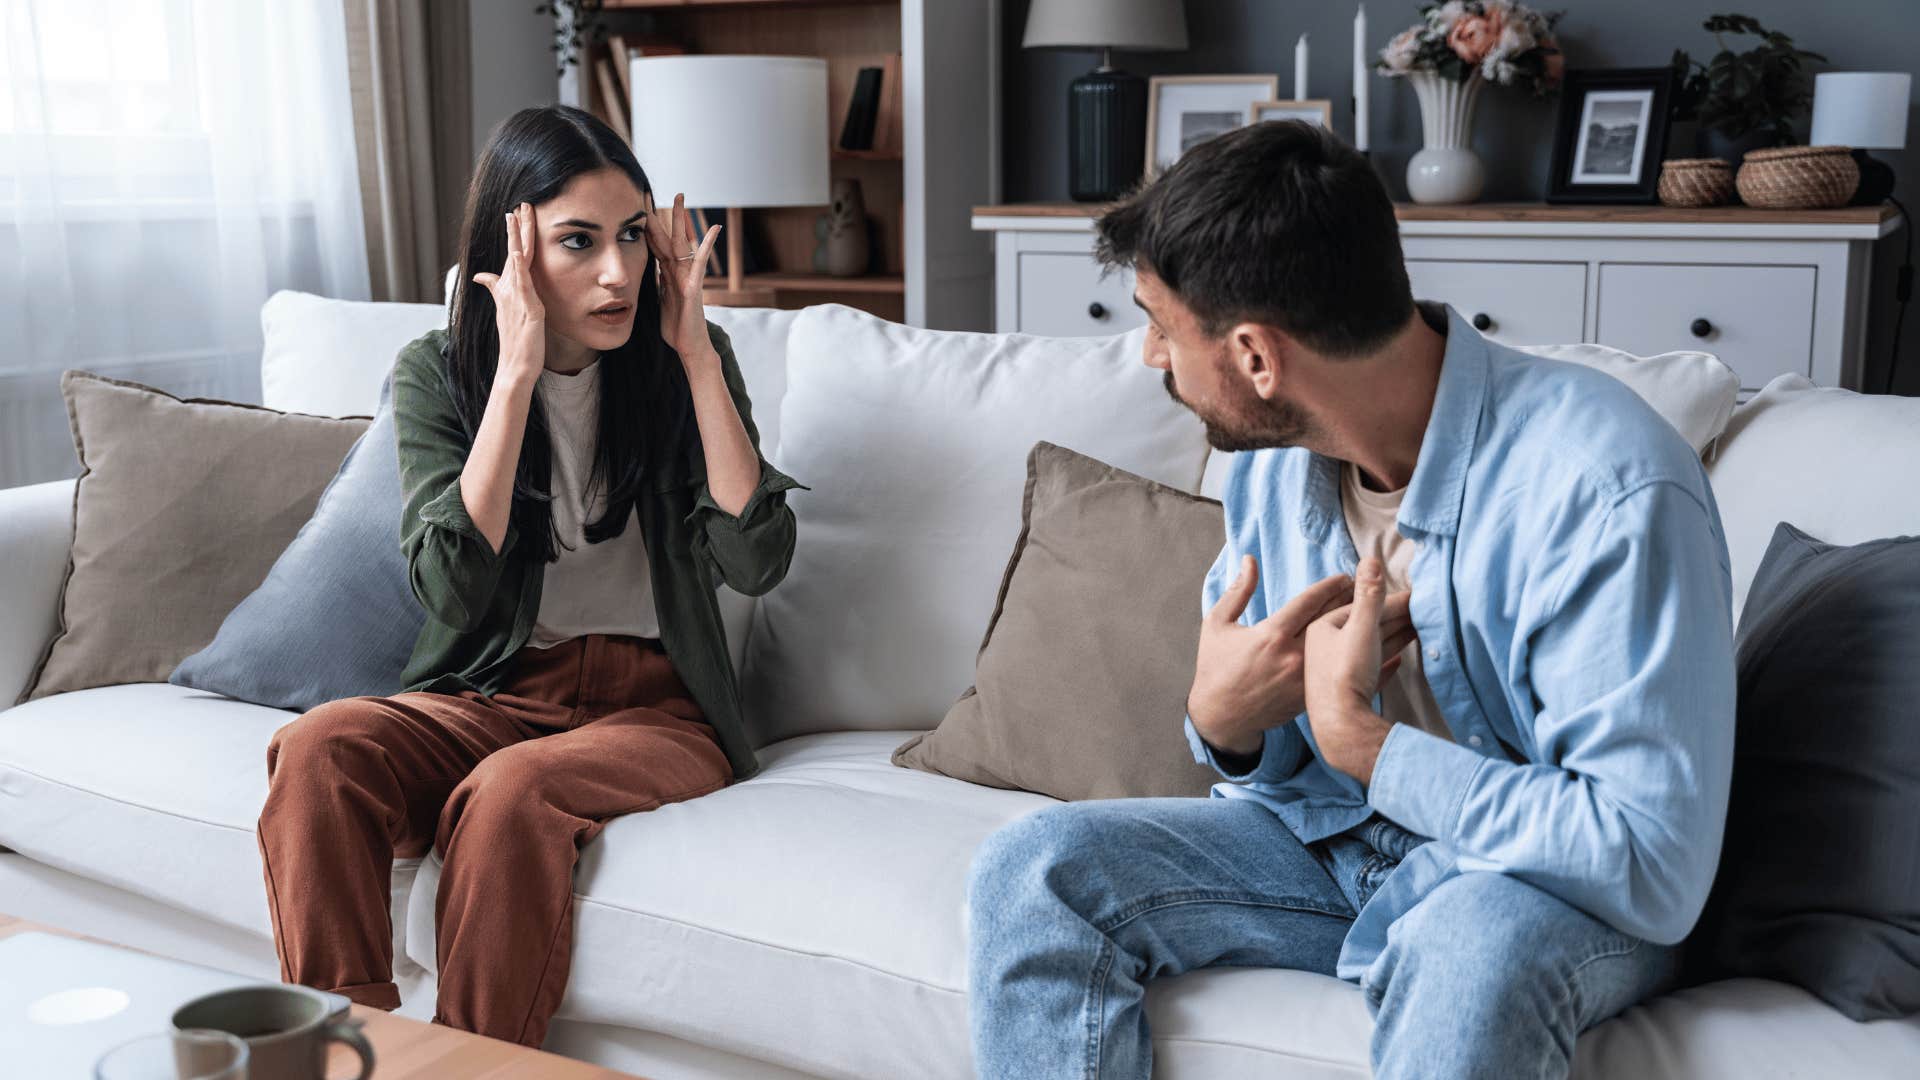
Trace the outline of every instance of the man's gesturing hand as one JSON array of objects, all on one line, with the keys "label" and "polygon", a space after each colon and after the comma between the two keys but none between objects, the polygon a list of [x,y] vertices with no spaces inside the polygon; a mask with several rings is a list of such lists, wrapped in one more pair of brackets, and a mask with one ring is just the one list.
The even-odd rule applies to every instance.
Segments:
[{"label": "man's gesturing hand", "polygon": [[[1276,612],[1251,627],[1237,623],[1258,585],[1258,562],[1249,554],[1215,606],[1203,617],[1194,682],[1188,700],[1188,713],[1204,741],[1229,754],[1250,755],[1261,750],[1265,730],[1294,719],[1305,707],[1303,676],[1305,666],[1304,631],[1317,617],[1350,601],[1352,582],[1347,575],[1332,575],[1304,589]],[[1406,596],[1402,593],[1386,603],[1381,618],[1406,620]]]},{"label": "man's gesturing hand", "polygon": [[[1369,557],[1360,561],[1351,604],[1323,614],[1306,629],[1305,692],[1306,710],[1320,757],[1328,764],[1367,785],[1391,724],[1373,710],[1372,702],[1381,682],[1394,666],[1408,639],[1388,632],[1389,642],[1382,643],[1383,631],[1391,621],[1385,613],[1391,601],[1385,595],[1384,568],[1378,558]],[[1383,651],[1391,658],[1383,669]]]}]

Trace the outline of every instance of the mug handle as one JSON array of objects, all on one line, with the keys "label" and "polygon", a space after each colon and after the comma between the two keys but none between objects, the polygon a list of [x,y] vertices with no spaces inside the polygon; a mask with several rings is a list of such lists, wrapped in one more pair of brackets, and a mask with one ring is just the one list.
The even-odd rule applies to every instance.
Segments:
[{"label": "mug handle", "polygon": [[322,1029],[321,1034],[324,1040],[342,1043],[354,1049],[361,1061],[361,1070],[354,1080],[370,1080],[374,1070],[375,1055],[372,1047],[362,1032],[364,1021],[349,1019],[327,1023]]}]

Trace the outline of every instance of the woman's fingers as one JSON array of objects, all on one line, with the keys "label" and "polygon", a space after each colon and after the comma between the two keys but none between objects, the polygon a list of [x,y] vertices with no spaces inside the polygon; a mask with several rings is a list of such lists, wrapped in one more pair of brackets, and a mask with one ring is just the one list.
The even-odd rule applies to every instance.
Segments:
[{"label": "woman's fingers", "polygon": [[486,272],[480,272],[473,275],[472,280],[486,288],[491,294],[495,284],[498,280],[498,276],[494,274]]},{"label": "woman's fingers", "polygon": [[536,251],[537,231],[534,208],[531,203],[523,202],[520,207],[519,219],[521,228],[521,241],[519,249],[524,263],[530,264]]},{"label": "woman's fingers", "polygon": [[675,257],[682,253],[682,249],[690,243],[691,230],[690,219],[686,216],[684,208],[684,193],[677,193],[669,217],[670,254]]},{"label": "woman's fingers", "polygon": [[507,235],[507,254],[509,263],[519,254],[519,232],[517,225],[515,211],[509,211],[505,216],[505,220]]},{"label": "woman's fingers", "polygon": [[698,281],[704,279],[710,253],[717,239],[721,228],[720,224],[713,224],[709,229],[700,246],[692,263],[694,269],[693,280]]}]

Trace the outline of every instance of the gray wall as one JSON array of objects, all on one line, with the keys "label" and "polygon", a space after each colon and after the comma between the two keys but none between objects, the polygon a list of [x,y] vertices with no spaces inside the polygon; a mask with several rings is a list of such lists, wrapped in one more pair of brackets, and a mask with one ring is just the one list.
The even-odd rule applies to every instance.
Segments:
[{"label": "gray wall", "polygon": [[534,13],[535,0],[469,0],[471,16],[472,112],[472,149],[476,159],[494,125],[524,107],[556,103],[558,91],[554,54],[550,50],[553,28],[552,17]]},{"label": "gray wall", "polygon": [[[1631,67],[1664,65],[1676,46],[1703,60],[1718,47],[1699,24],[1710,13],[1736,9],[1793,36],[1801,47],[1825,54],[1831,63],[1815,70],[1911,71],[1920,66],[1920,4],[1913,0],[1834,0],[1814,6],[1799,0],[1715,0],[1710,4],[1647,0],[1565,0],[1536,4],[1543,10],[1566,10],[1558,30],[1571,67]],[[1117,65],[1140,74],[1263,72],[1279,75],[1282,95],[1291,95],[1293,44],[1301,32],[1310,34],[1309,96],[1333,100],[1336,128],[1349,135],[1353,3],[1319,3],[1308,0],[1186,0],[1190,47],[1186,52],[1117,55]],[[1008,202],[1066,200],[1066,86],[1097,63],[1094,53],[1021,49],[1029,0],[1004,0],[1003,197]],[[1503,88],[1491,87],[1480,97],[1474,144],[1490,171],[1485,200],[1539,200],[1546,191],[1556,100],[1535,101]],[[1372,82],[1370,135],[1375,158],[1395,198],[1405,198],[1404,165],[1420,143],[1419,109],[1411,89],[1398,80],[1377,78]],[[1879,390],[1887,362],[1893,311],[1891,291],[1904,237],[1899,232],[1881,243],[1876,253],[1866,386]],[[1910,312],[1901,340],[1897,392],[1920,395],[1920,312]],[[1376,2],[1368,5],[1372,52],[1417,17],[1418,4]],[[1920,213],[1920,145],[1879,154],[1900,176],[1896,198]],[[1692,156],[1692,147],[1673,142],[1671,156]],[[1909,144],[1920,143],[1920,125],[1910,127]]]}]

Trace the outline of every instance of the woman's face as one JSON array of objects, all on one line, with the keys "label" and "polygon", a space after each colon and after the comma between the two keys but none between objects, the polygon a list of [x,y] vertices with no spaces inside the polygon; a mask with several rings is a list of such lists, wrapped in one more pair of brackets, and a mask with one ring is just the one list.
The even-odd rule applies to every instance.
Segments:
[{"label": "woman's face", "polygon": [[575,176],[555,197],[534,207],[536,238],[530,262],[532,281],[545,310],[546,330],[592,351],[609,351],[623,346],[631,336],[640,284],[651,256],[646,242],[645,217],[653,207],[623,171],[608,167]]}]

